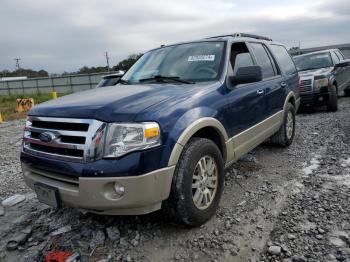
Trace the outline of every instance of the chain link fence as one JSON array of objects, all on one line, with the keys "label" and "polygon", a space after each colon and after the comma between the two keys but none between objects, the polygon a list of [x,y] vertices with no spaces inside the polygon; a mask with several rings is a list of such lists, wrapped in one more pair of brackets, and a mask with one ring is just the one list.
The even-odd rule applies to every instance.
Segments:
[{"label": "chain link fence", "polygon": [[0,95],[25,94],[38,93],[36,92],[45,93],[49,93],[55,91],[59,93],[70,93],[77,92],[93,88],[99,83],[103,76],[110,74],[115,72],[101,72],[103,73],[85,74],[74,75],[55,77],[35,78],[31,78],[23,80],[0,81]]}]

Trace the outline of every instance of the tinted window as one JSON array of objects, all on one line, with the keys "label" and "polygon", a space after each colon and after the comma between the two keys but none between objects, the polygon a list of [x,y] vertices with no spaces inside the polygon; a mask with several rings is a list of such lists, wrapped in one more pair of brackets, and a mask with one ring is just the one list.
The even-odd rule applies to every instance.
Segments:
[{"label": "tinted window", "polygon": [[251,66],[253,65],[253,62],[250,53],[240,53],[236,55],[234,66],[234,74],[236,73],[238,68],[242,67]]},{"label": "tinted window", "polygon": [[232,67],[233,74],[234,76],[237,72],[238,68],[244,67],[251,66],[254,64],[253,60],[249,51],[246,44],[243,42],[232,43],[231,50],[230,59],[230,63]]},{"label": "tinted window", "polygon": [[270,48],[282,71],[283,71],[287,74],[291,74],[289,75],[296,73],[296,68],[294,63],[288,52],[284,46],[275,45],[271,45]]},{"label": "tinted window", "polygon": [[266,51],[262,44],[252,43],[251,42],[251,46],[253,50],[255,56],[257,60],[257,64],[262,67],[263,74],[263,78],[266,78],[273,77],[275,74],[273,67],[273,66],[267,52]]},{"label": "tinted window", "polygon": [[331,54],[334,64],[338,64],[340,62],[340,58],[333,52],[331,52]]}]

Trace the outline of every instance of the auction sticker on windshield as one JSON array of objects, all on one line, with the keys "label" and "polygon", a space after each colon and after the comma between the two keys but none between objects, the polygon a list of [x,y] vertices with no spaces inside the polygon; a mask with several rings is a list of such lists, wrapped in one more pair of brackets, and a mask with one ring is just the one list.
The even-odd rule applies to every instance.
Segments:
[{"label": "auction sticker on windshield", "polygon": [[188,59],[189,62],[202,61],[214,61],[215,59],[215,55],[196,55],[192,56],[189,56]]}]

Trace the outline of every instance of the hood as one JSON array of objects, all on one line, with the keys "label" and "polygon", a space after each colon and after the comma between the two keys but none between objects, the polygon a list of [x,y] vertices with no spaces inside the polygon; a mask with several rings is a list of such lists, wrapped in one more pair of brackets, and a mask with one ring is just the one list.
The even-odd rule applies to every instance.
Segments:
[{"label": "hood", "polygon": [[124,85],[119,85],[89,90],[65,96],[55,100],[51,100],[34,107],[29,111],[29,115],[37,116],[58,117],[96,119],[108,122],[117,121],[132,121],[138,113],[152,106],[169,99],[175,100],[193,91],[199,85],[188,85],[166,84],[160,84]]},{"label": "hood", "polygon": [[327,67],[329,68],[311,69],[313,70],[299,71],[300,78],[301,77],[312,77],[320,75],[326,75],[330,73],[331,73],[334,68],[332,67]]}]

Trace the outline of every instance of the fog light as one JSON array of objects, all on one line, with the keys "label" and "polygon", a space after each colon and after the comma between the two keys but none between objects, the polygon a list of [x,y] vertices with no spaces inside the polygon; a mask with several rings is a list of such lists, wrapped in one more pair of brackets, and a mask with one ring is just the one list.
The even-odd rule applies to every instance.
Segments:
[{"label": "fog light", "polygon": [[118,197],[122,197],[124,195],[125,191],[125,190],[124,186],[123,186],[117,182],[114,183],[114,188],[115,192]]}]

